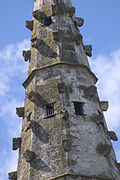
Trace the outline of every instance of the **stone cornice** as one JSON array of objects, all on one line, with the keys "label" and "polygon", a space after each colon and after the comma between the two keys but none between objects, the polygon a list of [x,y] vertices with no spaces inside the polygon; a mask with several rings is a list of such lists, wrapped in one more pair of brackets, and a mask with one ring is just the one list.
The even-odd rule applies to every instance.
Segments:
[{"label": "stone cornice", "polygon": [[76,64],[78,65],[73,64],[63,63],[56,63],[58,64],[53,64],[49,66],[41,67],[43,68],[34,69],[23,83],[24,84],[22,84],[25,89],[28,85],[30,83],[37,73],[37,72],[42,71],[47,71],[47,69],[54,68],[65,68],[67,66],[68,68],[68,66],[72,68],[85,68],[88,72],[89,73],[93,76],[94,80],[94,84],[95,83],[99,80],[98,79],[94,74],[87,66],[83,65],[80,65]]}]

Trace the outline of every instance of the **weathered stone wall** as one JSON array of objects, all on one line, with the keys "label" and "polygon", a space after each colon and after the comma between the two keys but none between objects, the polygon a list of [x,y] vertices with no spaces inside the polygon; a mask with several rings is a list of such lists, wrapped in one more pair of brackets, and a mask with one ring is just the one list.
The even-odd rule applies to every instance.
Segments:
[{"label": "weathered stone wall", "polygon": [[[23,53],[25,61],[30,60],[28,75],[27,79],[23,84],[26,90],[25,96],[24,113],[22,124],[21,139],[21,143],[18,166],[17,179],[20,180],[43,180],[47,179],[70,180],[74,179],[85,180],[96,180],[100,179],[105,180],[120,180],[120,173],[118,169],[116,160],[112,145],[110,140],[117,140],[117,138],[113,132],[109,133],[107,128],[103,113],[103,110],[107,110],[108,103],[104,102],[100,102],[95,84],[98,80],[90,70],[86,54],[87,55],[91,56],[92,46],[84,46],[78,27],[83,25],[83,18],[75,18],[75,9],[71,4],[71,0],[35,0],[35,3],[33,15],[33,22],[29,26],[27,23],[28,29],[32,30],[31,45],[30,51]],[[78,115],[75,111],[74,102],[78,102],[82,103],[82,108],[83,114]],[[46,116],[46,107],[52,103],[54,113],[50,116]]]}]

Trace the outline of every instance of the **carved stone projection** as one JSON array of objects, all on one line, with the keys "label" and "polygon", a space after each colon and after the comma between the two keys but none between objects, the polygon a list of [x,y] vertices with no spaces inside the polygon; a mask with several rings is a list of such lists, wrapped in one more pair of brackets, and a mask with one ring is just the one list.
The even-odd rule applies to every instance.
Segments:
[{"label": "carved stone projection", "polygon": [[110,136],[111,140],[115,141],[119,141],[118,140],[116,133],[113,131],[108,131],[108,135]]},{"label": "carved stone projection", "polygon": [[21,138],[20,137],[18,138],[13,138],[13,150],[16,150],[21,147]]},{"label": "carved stone projection", "polygon": [[109,107],[109,105],[108,101],[102,101],[101,100],[100,105],[102,111],[107,111],[108,107]]},{"label": "carved stone projection", "polygon": [[22,55],[23,55],[25,61],[28,62],[26,61],[30,60],[31,55],[31,51],[30,50],[26,51],[24,50]]},{"label": "carved stone projection", "polygon": [[90,45],[84,45],[84,49],[87,56],[91,57],[92,55],[92,46]]},{"label": "carved stone projection", "polygon": [[8,173],[8,178],[11,180],[17,180],[17,171],[12,172]]},{"label": "carved stone projection", "polygon": [[16,113],[18,116],[19,117],[24,117],[24,107],[17,107],[16,109]]},{"label": "carved stone projection", "polygon": [[30,30],[32,31],[33,29],[33,20],[31,21],[26,21],[26,27]]},{"label": "carved stone projection", "polygon": [[78,27],[79,25],[79,27],[83,26],[84,22],[84,19],[79,17],[75,17],[75,21]]}]

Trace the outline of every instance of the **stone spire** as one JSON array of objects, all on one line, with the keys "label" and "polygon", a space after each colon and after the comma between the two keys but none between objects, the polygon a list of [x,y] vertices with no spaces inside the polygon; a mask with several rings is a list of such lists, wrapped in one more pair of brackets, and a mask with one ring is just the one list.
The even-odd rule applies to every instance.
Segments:
[{"label": "stone spire", "polygon": [[17,172],[13,172],[9,173],[9,179],[14,180],[44,180],[48,179],[67,180],[71,180],[75,179],[80,180],[120,180],[119,164],[117,163],[111,141],[111,139],[116,141],[117,137],[115,133],[111,131],[108,131],[104,117],[103,112],[107,110],[108,106],[108,102],[100,101],[98,95],[96,85],[97,79],[95,75],[91,72],[88,61],[87,56],[92,56],[92,45],[84,45],[82,39],[79,29],[83,24],[84,20],[75,16],[75,9],[72,5],[70,0],[35,0],[33,14],[33,20],[26,21],[26,27],[32,31],[31,44],[31,48],[27,51],[23,51],[23,56],[25,61],[29,61],[29,69],[27,78],[23,84],[26,93],[24,107],[19,107],[15,109],[18,116],[23,118],[21,136],[13,139],[13,150],[19,149],[19,156]]}]

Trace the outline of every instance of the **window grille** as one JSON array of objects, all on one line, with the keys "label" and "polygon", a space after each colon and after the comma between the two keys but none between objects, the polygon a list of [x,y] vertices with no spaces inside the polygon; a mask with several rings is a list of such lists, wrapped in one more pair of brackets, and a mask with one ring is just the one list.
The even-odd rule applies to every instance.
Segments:
[{"label": "window grille", "polygon": [[54,103],[50,103],[52,104],[47,104],[46,107],[46,117],[50,117],[54,115]]},{"label": "window grille", "polygon": [[84,103],[82,102],[73,102],[74,104],[75,114],[80,115],[84,115],[83,106]]}]

